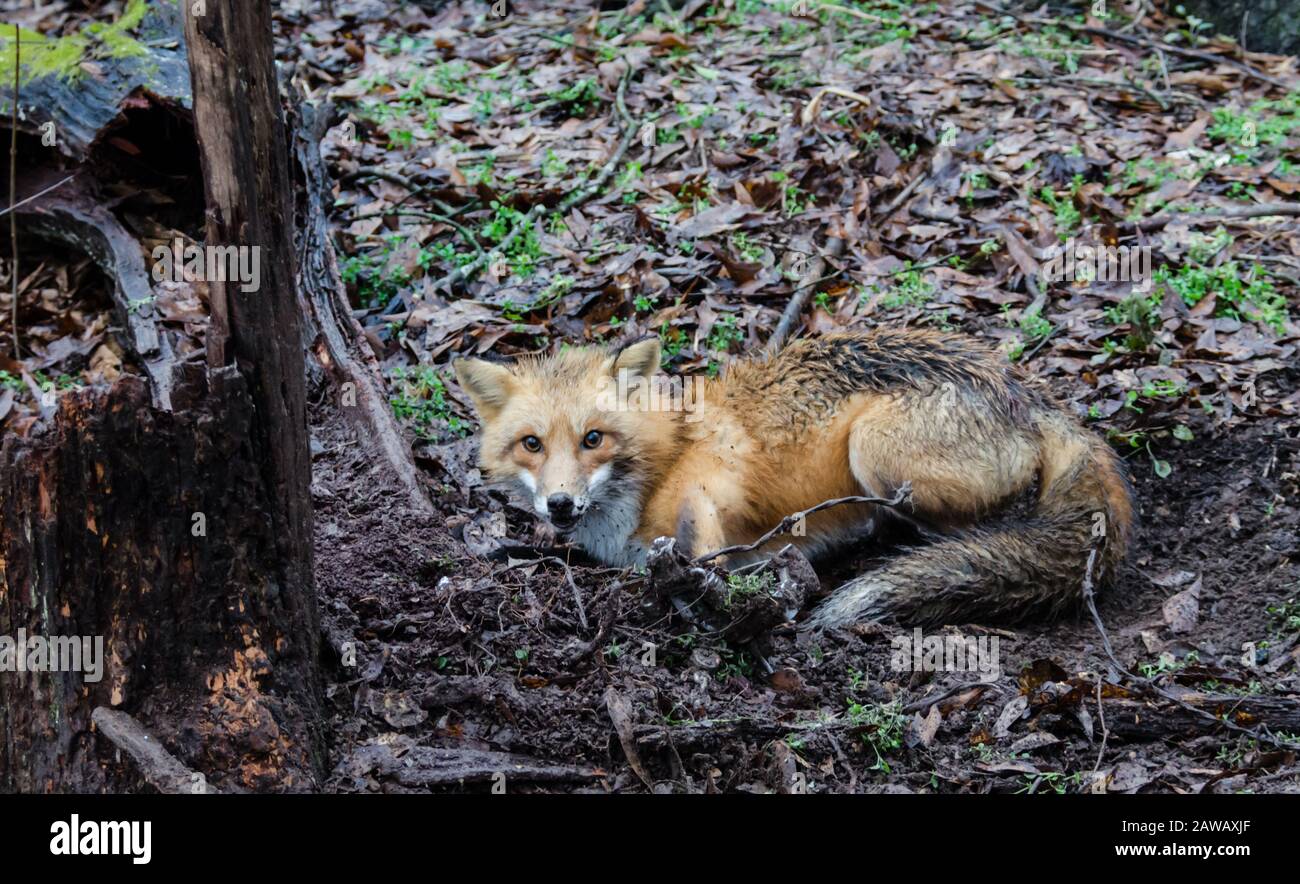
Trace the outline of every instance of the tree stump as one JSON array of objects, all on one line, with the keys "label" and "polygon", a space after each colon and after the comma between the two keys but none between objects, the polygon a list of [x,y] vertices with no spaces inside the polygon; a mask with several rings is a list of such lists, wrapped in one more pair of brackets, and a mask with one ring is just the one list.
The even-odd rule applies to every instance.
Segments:
[{"label": "tree stump", "polygon": [[102,637],[103,677],[94,683],[73,672],[0,672],[0,790],[28,792],[124,790],[139,784],[129,762],[118,762],[112,745],[92,733],[91,716],[98,705],[129,710],[187,764],[224,790],[307,789],[315,782],[315,628],[281,584],[270,515],[261,480],[261,456],[252,443],[253,406],[241,376],[231,369],[212,374],[212,385],[190,410],[169,413],[153,409],[145,381],[126,376],[108,390],[65,393],[51,433],[28,439],[9,436],[0,449],[0,635]]},{"label": "tree stump", "polygon": [[[304,342],[295,266],[290,158],[273,63],[270,0],[210,0],[200,8],[183,4],[191,70],[195,127],[202,154],[209,248],[257,250],[263,257],[262,286],[255,292],[209,278],[212,318],[205,337],[206,359],[186,362],[145,353],[138,334],[124,342],[149,377],[126,375],[107,389],[66,392],[42,432],[5,438],[0,449],[0,670],[6,648],[33,639],[60,638],[67,652],[102,650],[102,673],[79,671],[0,671],[0,788],[12,791],[121,791],[163,781],[137,769],[142,732],[161,741],[180,767],[196,771],[193,791],[302,790],[314,788],[325,768],[318,663],[319,634],[312,576],[310,469],[305,400]],[[143,268],[117,257],[128,249],[99,249],[107,270],[139,277]],[[96,737],[93,715],[99,706],[132,716],[99,715],[99,721],[132,721],[132,727]],[[80,213],[100,234],[112,219]],[[169,790],[178,786],[174,770],[164,779]],[[134,746],[116,745],[129,730]]]}]

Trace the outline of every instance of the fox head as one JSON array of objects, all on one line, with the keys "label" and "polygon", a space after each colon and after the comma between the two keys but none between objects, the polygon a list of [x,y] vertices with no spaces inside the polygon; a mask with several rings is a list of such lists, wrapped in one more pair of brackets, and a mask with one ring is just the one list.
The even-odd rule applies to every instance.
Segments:
[{"label": "fox head", "polygon": [[624,542],[635,528],[643,489],[656,464],[673,449],[678,415],[655,409],[629,408],[619,394],[629,380],[648,383],[660,367],[661,350],[657,337],[636,342],[616,351],[595,347],[567,348],[554,356],[526,357],[509,364],[470,358],[458,359],[453,366],[459,383],[472,400],[481,421],[479,464],[491,480],[513,485],[529,499],[536,512],[588,550],[605,559],[593,546]]}]

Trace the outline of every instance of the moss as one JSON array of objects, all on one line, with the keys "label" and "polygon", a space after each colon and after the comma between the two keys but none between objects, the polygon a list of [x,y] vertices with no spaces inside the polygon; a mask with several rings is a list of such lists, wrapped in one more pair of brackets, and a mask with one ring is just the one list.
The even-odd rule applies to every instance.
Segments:
[{"label": "moss", "polygon": [[55,76],[67,81],[77,80],[83,72],[80,64],[87,59],[123,58],[148,56],[148,49],[130,34],[139,27],[149,9],[149,0],[130,0],[120,18],[111,24],[91,23],[80,32],[52,40],[39,33],[11,25],[0,24],[0,84],[12,84],[15,64],[15,31],[21,39],[19,85],[50,76]]}]

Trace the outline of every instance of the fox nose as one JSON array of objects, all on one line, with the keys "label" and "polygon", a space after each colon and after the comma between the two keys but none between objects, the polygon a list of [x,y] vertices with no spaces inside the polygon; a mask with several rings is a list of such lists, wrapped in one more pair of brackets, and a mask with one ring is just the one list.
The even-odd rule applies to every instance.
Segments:
[{"label": "fox nose", "polygon": [[564,520],[573,516],[574,512],[574,500],[570,495],[563,493],[558,493],[549,496],[547,499],[547,507],[549,515],[560,520]]}]

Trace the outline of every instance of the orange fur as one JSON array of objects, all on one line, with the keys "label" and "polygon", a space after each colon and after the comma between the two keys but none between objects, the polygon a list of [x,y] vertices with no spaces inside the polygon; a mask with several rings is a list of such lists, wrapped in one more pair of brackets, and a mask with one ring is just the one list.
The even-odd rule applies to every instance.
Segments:
[{"label": "orange fur", "polygon": [[[1100,512],[1106,540],[1105,575],[1109,575],[1122,556],[1132,515],[1127,486],[1112,453],[1057,405],[1042,385],[972,338],[920,330],[886,330],[798,341],[771,358],[738,361],[719,379],[702,379],[694,411],[638,410],[633,396],[609,394],[618,374],[644,383],[659,369],[658,341],[642,341],[616,353],[594,348],[567,349],[556,356],[524,359],[509,367],[476,360],[457,361],[457,374],[483,419],[480,460],[487,475],[528,491],[541,516],[553,494],[572,495],[582,512],[573,540],[607,562],[623,565],[639,562],[655,537],[674,536],[693,556],[755,539],[785,517],[829,499],[857,494],[890,495],[905,481],[914,489],[906,516],[924,529],[954,538],[927,548],[936,568],[951,567],[958,576],[977,571],[988,552],[970,546],[960,533],[987,530],[999,513],[1038,481],[1041,493],[1034,524],[1071,548],[1067,557],[1044,549],[1045,565],[1031,578],[1053,584],[1026,596],[1004,586],[1001,595],[1021,608],[1060,607],[1059,583],[1066,582]],[[885,571],[873,584],[851,585],[824,607],[824,626],[892,613],[945,616],[962,610],[969,593],[903,587]],[[884,514],[860,505],[834,508],[808,517],[803,535],[780,539],[819,554],[875,530]],[[1034,555],[999,535],[989,535],[994,557]],[[1032,563],[1000,562],[989,569],[987,592],[998,592],[997,570],[1033,570]],[[531,436],[541,445],[537,452],[524,446]],[[972,610],[998,606],[986,598]],[[924,583],[925,571],[907,578]]]}]

